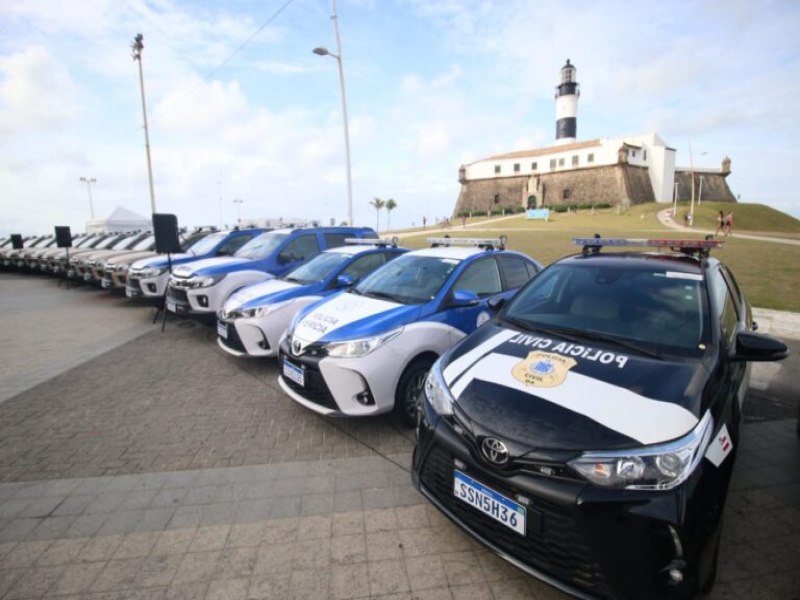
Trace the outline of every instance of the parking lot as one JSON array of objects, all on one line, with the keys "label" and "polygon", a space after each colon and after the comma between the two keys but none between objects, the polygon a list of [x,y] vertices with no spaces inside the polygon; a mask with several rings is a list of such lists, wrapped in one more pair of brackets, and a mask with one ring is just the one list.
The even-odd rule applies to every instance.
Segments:
[{"label": "parking lot", "polygon": [[[53,279],[0,273],[0,517],[0,598],[209,598],[561,598],[565,595],[513,568],[464,535],[414,490],[408,474],[414,436],[388,419],[338,420],[319,417],[289,400],[279,389],[275,361],[235,359],[216,348],[215,328],[170,318],[163,334],[152,310],[96,289],[59,287]],[[800,439],[796,432],[800,341],[788,340],[794,353],[786,362],[757,367],[724,524],[718,579],[712,598],[800,598]]]}]

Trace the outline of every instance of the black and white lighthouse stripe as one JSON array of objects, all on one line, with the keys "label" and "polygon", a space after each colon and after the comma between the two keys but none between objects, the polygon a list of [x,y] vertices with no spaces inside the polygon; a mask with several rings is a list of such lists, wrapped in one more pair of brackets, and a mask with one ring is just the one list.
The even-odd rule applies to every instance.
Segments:
[{"label": "black and white lighthouse stripe", "polygon": [[556,144],[572,143],[576,140],[577,128],[577,102],[579,95],[579,88],[576,78],[576,70],[568,58],[566,63],[561,70],[561,82],[556,88]]}]

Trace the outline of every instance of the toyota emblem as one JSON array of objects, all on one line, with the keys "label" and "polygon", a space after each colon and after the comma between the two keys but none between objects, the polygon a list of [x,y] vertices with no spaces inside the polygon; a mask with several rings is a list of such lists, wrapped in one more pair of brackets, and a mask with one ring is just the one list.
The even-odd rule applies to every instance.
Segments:
[{"label": "toyota emblem", "polygon": [[508,461],[509,455],[508,449],[502,441],[492,437],[486,437],[481,444],[481,451],[485,459],[491,463],[497,465],[503,465]]},{"label": "toyota emblem", "polygon": [[302,344],[300,340],[294,339],[292,342],[291,347],[294,355],[299,355],[301,352],[302,348]]}]

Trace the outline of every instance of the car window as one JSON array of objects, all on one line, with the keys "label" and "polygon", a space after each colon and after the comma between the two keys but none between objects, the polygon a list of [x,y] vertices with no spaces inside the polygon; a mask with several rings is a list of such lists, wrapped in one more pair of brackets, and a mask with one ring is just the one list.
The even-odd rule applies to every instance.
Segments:
[{"label": "car window", "polygon": [[668,266],[647,264],[639,268],[618,267],[607,264],[585,264],[577,265],[566,263],[554,265],[543,271],[511,299],[503,313],[505,317],[530,327],[563,328],[600,334],[652,345],[658,348],[673,347],[684,353],[698,354],[703,349],[708,337],[707,303],[701,274],[669,270]]},{"label": "car window", "polygon": [[732,343],[739,318],[737,303],[720,269],[718,268],[709,273],[708,280],[712,295],[712,301],[714,305],[714,314],[719,316],[719,325],[721,329],[723,337],[728,344]]},{"label": "car window", "polygon": [[357,293],[391,299],[408,304],[418,304],[427,302],[434,298],[461,261],[457,259],[407,254],[391,261],[385,266],[375,271],[363,279],[361,283],[355,288]]},{"label": "car window", "polygon": [[350,254],[344,254],[336,252],[324,252],[306,263],[290,272],[284,279],[288,281],[303,284],[308,284],[321,282],[331,273],[336,270],[350,258]]},{"label": "car window", "polygon": [[354,281],[358,281],[363,277],[385,263],[388,257],[387,253],[379,252],[375,252],[357,257],[353,262],[344,269],[343,273],[352,277]]},{"label": "car window", "polygon": [[238,258],[246,258],[256,260],[266,257],[273,253],[282,244],[289,234],[285,232],[280,233],[276,232],[265,232],[255,237],[238,249],[233,255]]},{"label": "car window", "polygon": [[499,293],[502,291],[499,269],[495,259],[492,257],[480,259],[470,264],[460,276],[452,288],[455,290],[469,290],[475,292],[478,296],[482,298]]},{"label": "car window", "polygon": [[217,256],[231,256],[233,255],[253,238],[254,235],[246,234],[233,237],[222,245],[217,252]]},{"label": "car window", "polygon": [[324,237],[327,248],[333,248],[345,245],[345,239],[355,236],[343,233],[325,233],[323,237]]},{"label": "car window", "polygon": [[280,254],[290,257],[292,261],[297,260],[306,260],[315,256],[320,253],[319,245],[315,234],[304,234],[290,241]]},{"label": "car window", "polygon": [[529,281],[535,273],[535,269],[528,269],[529,262],[520,257],[512,256],[497,256],[503,274],[504,284],[504,290],[515,289],[521,287]]}]

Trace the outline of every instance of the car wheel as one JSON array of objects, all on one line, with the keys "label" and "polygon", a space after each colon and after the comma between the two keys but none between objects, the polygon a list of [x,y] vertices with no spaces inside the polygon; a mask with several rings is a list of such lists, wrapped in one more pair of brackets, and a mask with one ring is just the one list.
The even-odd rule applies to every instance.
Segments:
[{"label": "car wheel", "polygon": [[433,363],[430,359],[422,358],[414,361],[407,367],[400,379],[396,392],[393,412],[396,419],[406,427],[412,427],[416,425],[419,397],[423,388],[427,374]]}]

